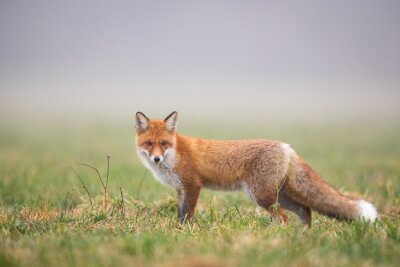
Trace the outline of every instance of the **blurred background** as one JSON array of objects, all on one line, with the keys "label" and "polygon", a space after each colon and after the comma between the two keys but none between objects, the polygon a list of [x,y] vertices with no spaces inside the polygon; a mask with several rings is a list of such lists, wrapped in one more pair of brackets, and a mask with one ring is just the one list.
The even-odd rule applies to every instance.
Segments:
[{"label": "blurred background", "polygon": [[400,115],[400,28],[400,1],[179,1],[56,1],[52,0],[26,1],[15,0],[0,2],[0,111],[2,120],[26,122],[46,119],[65,120],[101,119],[112,121],[133,121],[133,115],[139,109],[151,117],[163,117],[173,110],[179,110],[182,119],[222,120],[233,121],[237,118],[269,122],[292,122],[307,121],[315,123],[335,120],[378,121],[385,119],[398,124]]},{"label": "blurred background", "polygon": [[[287,266],[394,266],[399,262],[400,170],[400,1],[346,0],[310,1],[230,1],[40,0],[0,0],[0,230],[0,266],[56,266],[155,266],[167,258],[173,267],[186,262],[185,254],[220,260],[223,264]],[[368,229],[360,224],[337,223],[314,214],[314,230],[305,232],[299,228],[282,228],[271,225],[266,213],[256,207],[243,193],[202,190],[195,215],[200,224],[183,232],[176,228],[175,191],[158,183],[139,161],[135,151],[134,114],[140,110],[151,118],[163,118],[176,109],[179,114],[178,130],[183,134],[215,139],[238,139],[267,138],[287,142],[328,182],[340,191],[373,202],[383,221]],[[103,215],[103,188],[95,172],[76,163],[78,161],[95,166],[104,178],[108,172],[106,156],[111,155],[109,174],[108,198],[112,209]],[[128,221],[114,220],[119,215],[121,190],[126,201]],[[71,167],[79,174],[93,198],[95,210],[89,211],[89,198]],[[165,210],[158,209],[161,203],[169,203]],[[27,220],[21,220],[22,214],[30,214]]]}]

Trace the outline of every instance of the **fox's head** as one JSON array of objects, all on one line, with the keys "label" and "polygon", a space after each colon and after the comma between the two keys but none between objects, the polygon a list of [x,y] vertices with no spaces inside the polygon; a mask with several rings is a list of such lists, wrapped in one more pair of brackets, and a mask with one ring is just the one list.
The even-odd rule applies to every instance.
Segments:
[{"label": "fox's head", "polygon": [[161,163],[173,152],[176,140],[176,133],[178,112],[174,111],[163,120],[151,120],[145,116],[142,112],[136,112],[136,143],[139,155],[146,158],[153,163]]}]

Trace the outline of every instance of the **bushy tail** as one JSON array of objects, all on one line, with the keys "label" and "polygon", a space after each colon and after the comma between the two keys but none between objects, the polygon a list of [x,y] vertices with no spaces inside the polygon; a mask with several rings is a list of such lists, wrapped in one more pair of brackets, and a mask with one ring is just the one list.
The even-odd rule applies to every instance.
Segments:
[{"label": "bushy tail", "polygon": [[363,219],[372,222],[376,220],[377,216],[377,211],[373,205],[366,201],[352,198],[343,195],[319,177],[312,168],[299,158],[295,157],[292,162],[284,189],[285,194],[302,205],[318,212],[322,214],[342,220]]}]

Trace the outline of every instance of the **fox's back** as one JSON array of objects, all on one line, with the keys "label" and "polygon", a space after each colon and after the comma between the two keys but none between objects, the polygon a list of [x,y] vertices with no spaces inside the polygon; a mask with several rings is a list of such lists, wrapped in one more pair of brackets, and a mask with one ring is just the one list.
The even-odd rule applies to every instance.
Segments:
[{"label": "fox's back", "polygon": [[[203,183],[216,183],[227,184],[249,178],[254,171],[263,172],[268,176],[280,175],[287,170],[287,166],[290,159],[289,150],[292,151],[287,145],[280,142],[266,139],[248,140],[232,140],[228,141],[199,139],[181,136],[181,142],[178,142],[190,146],[191,155],[188,155],[193,162],[193,166],[203,179]],[[232,187],[236,186],[233,183]]]}]

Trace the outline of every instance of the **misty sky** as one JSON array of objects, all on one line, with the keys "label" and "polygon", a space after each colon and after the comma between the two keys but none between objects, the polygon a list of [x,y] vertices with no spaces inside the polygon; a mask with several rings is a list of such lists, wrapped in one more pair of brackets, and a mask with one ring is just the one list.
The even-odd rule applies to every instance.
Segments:
[{"label": "misty sky", "polygon": [[102,114],[106,112],[120,116],[131,115],[138,110],[158,117],[174,110],[198,116],[213,114],[243,114],[263,116],[312,116],[316,114],[400,114],[398,106],[400,99],[400,1],[132,1],[29,1],[5,0],[0,2],[0,112],[10,116],[24,116],[28,114],[67,114],[77,112],[84,114]]}]

